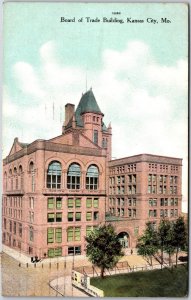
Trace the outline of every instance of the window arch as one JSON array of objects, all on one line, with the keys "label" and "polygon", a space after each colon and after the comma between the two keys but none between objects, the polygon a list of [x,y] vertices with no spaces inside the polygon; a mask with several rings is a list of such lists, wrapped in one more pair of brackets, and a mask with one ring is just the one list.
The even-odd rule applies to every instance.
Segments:
[{"label": "window arch", "polygon": [[97,190],[98,188],[99,171],[97,166],[95,165],[90,165],[87,171],[86,176],[86,189],[91,190]]},{"label": "window arch", "polygon": [[6,192],[7,190],[7,186],[8,188],[7,183],[7,172],[5,172],[4,175],[4,188]]},{"label": "window arch", "polygon": [[49,164],[47,172],[47,188],[56,189],[60,189],[61,187],[61,163],[57,161],[54,161]]},{"label": "window arch", "polygon": [[22,190],[24,185],[23,182],[23,173],[22,175],[23,171],[21,164],[19,167],[20,183],[20,187]]},{"label": "window arch", "polygon": [[67,175],[67,188],[70,189],[80,189],[80,184],[81,170],[80,165],[76,163],[72,163],[69,167]]},{"label": "window arch", "polygon": [[29,165],[29,171],[31,175],[31,189],[33,193],[35,190],[35,172],[34,163],[31,161]]},{"label": "window arch", "polygon": [[17,169],[18,168],[14,167],[14,171],[15,181],[15,190],[18,190],[18,182]]},{"label": "window arch", "polygon": [[12,169],[10,169],[9,172],[9,176],[10,188],[11,192],[13,189],[13,182]]}]

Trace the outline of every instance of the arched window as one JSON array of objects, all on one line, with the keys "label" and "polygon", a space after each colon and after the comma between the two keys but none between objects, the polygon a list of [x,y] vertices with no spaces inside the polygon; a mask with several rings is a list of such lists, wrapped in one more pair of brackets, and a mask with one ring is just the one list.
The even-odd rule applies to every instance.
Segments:
[{"label": "arched window", "polygon": [[22,190],[24,186],[23,181],[23,170],[21,164],[19,167],[20,183],[20,189]]},{"label": "arched window", "polygon": [[18,180],[17,171],[16,167],[14,167],[14,171],[15,181],[15,190],[18,190]]},{"label": "arched window", "polygon": [[71,164],[68,170],[67,177],[67,188],[70,189],[80,189],[80,182],[81,172],[80,165],[76,163],[72,163],[74,164]]},{"label": "arched window", "polygon": [[7,190],[7,173],[5,171],[4,176],[4,188],[6,192]]},{"label": "arched window", "polygon": [[10,185],[10,189],[12,192],[13,188],[13,180],[12,171],[10,168],[9,173]]},{"label": "arched window", "polygon": [[61,187],[61,165],[58,161],[54,161],[49,164],[47,174],[47,188],[56,189],[60,189]]},{"label": "arched window", "polygon": [[89,167],[87,171],[86,178],[86,189],[91,190],[96,190],[98,189],[98,185],[99,171],[96,165],[93,165],[89,166]]},{"label": "arched window", "polygon": [[30,162],[29,169],[29,171],[31,175],[31,188],[32,192],[35,192],[35,174],[34,163],[32,162]]}]

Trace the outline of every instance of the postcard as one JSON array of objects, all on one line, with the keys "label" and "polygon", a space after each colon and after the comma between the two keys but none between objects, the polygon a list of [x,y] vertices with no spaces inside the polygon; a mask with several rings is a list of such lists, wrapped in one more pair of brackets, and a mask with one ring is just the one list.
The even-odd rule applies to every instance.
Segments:
[{"label": "postcard", "polygon": [[183,3],[77,3],[24,1],[20,2],[5,2],[3,9],[3,172],[2,219],[2,296],[125,297],[184,297],[188,295],[188,5]]}]

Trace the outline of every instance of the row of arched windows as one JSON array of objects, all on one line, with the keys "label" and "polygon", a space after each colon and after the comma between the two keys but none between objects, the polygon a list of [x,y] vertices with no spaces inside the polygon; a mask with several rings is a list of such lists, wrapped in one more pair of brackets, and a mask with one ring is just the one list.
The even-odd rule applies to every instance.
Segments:
[{"label": "row of arched windows", "polygon": [[[56,161],[52,161],[49,165],[47,170],[46,179],[46,187],[50,189],[61,189],[62,175],[62,167],[60,162]],[[4,181],[5,187],[4,185],[5,190],[16,190],[24,188],[24,178],[22,166],[19,166],[18,171],[16,167],[12,170],[11,168],[8,173],[8,175],[6,171],[4,174]],[[71,189],[80,190],[82,182],[81,181],[81,166],[75,162],[70,165],[67,171],[67,188]],[[86,189],[91,190],[97,190],[99,181],[99,168],[93,164],[88,167],[86,174]],[[29,165],[29,171],[30,189],[33,193],[35,190],[35,169],[34,164],[32,161]]]},{"label": "row of arched windows", "polygon": [[[10,167],[9,171],[4,173],[4,188],[7,192],[7,190],[11,191],[16,190],[22,190],[24,187],[24,177],[22,165],[21,164],[18,168],[14,167],[13,169],[11,168]],[[31,161],[29,165],[29,173],[31,176],[31,191],[35,192],[35,172],[34,163]]]},{"label": "row of arched windows", "polygon": [[[62,172],[61,163],[57,161],[54,161],[49,164],[47,172],[47,188],[58,189],[62,188],[61,187],[61,180]],[[77,189],[77,190],[81,188],[81,168],[79,164],[77,163],[72,163],[69,167],[67,173],[67,188],[70,189]],[[95,165],[90,165],[87,170],[86,175],[86,189],[91,190],[98,190],[99,172],[98,167]]]}]

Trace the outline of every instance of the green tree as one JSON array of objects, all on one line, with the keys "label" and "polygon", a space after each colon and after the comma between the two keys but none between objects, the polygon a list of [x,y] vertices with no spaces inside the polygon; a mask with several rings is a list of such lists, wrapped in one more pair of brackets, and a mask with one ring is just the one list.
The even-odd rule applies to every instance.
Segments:
[{"label": "green tree", "polygon": [[85,238],[87,242],[86,252],[87,256],[92,263],[97,266],[101,269],[101,278],[103,278],[105,269],[109,268],[113,268],[124,254],[122,251],[122,246],[118,238],[113,226],[110,224],[106,225],[103,225],[99,227],[100,228],[94,230],[86,237]]},{"label": "green tree", "polygon": [[175,247],[176,251],[176,267],[177,265],[178,259],[178,255],[179,251],[184,249],[186,247],[187,241],[187,232],[186,225],[185,225],[183,217],[179,217],[173,225],[173,246]]},{"label": "green tree", "polygon": [[167,254],[168,252],[169,258],[169,266],[173,265],[172,264],[171,256],[175,253],[175,247],[173,243],[174,241],[174,235],[173,226],[172,222],[169,222],[169,230],[167,232],[166,239],[165,237],[164,250]]},{"label": "green tree", "polygon": [[161,219],[158,229],[158,234],[159,246],[161,253],[161,269],[164,263],[164,250],[166,250],[170,256],[173,252],[173,249],[172,240],[171,240],[173,232],[171,232],[171,224],[169,220],[163,219],[162,221]]},{"label": "green tree", "polygon": [[153,224],[149,222],[146,224],[146,228],[143,235],[138,239],[138,242],[137,246],[138,250],[138,254],[143,256],[147,259],[151,266],[153,265],[153,261],[152,259],[158,250],[158,239],[156,230],[153,228]]}]

